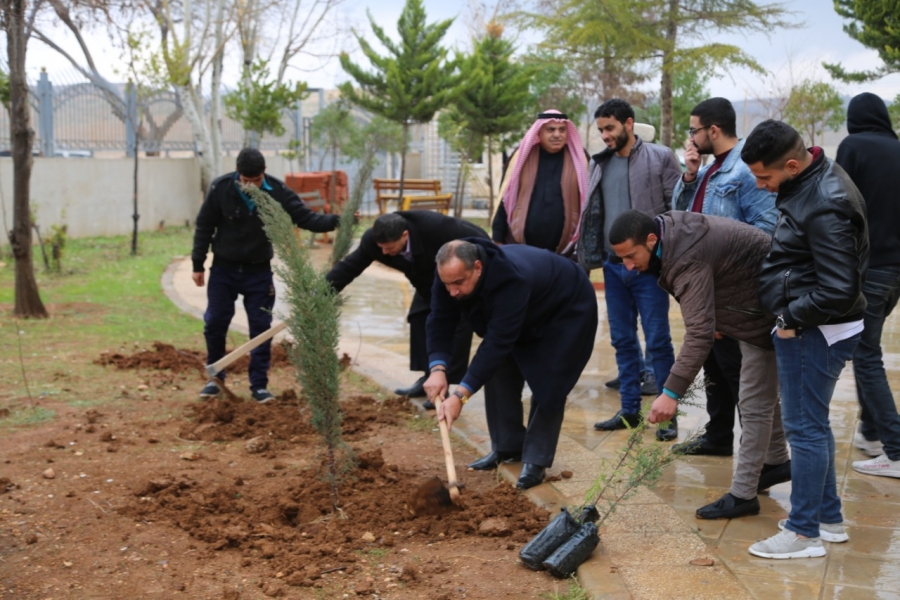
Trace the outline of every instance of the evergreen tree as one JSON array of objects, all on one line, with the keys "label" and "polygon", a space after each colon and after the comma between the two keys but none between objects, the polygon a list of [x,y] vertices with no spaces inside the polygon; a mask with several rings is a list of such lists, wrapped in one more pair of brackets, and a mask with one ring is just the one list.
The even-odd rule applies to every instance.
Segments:
[{"label": "evergreen tree", "polygon": [[485,138],[488,160],[489,214],[493,214],[494,203],[493,160],[494,143],[505,134],[520,130],[530,104],[530,68],[512,62],[513,45],[502,37],[503,27],[493,22],[488,25],[486,34],[476,46],[473,53],[459,61],[461,82],[454,100],[457,110],[472,132]]},{"label": "evergreen tree", "polygon": [[844,31],[851,37],[865,46],[876,50],[883,64],[871,71],[848,72],[839,64],[824,63],[824,67],[837,79],[847,82],[864,82],[878,79],[892,73],[900,72],[900,28],[897,23],[900,18],[900,0],[834,0],[835,12],[851,22],[843,26]]},{"label": "evergreen tree", "polygon": [[331,155],[331,177],[329,193],[332,211],[336,213],[336,194],[338,154],[348,155],[354,151],[354,147],[360,143],[360,128],[350,112],[350,107],[346,101],[342,99],[331,104],[322,110],[310,121],[310,136],[312,141],[323,150],[318,170],[322,170],[326,156]]},{"label": "evergreen tree", "polygon": [[541,31],[545,38],[544,46],[555,50],[582,55],[593,53],[597,65],[611,59],[625,65],[634,65],[648,60],[660,68],[661,144],[673,146],[673,77],[676,72],[694,69],[719,71],[735,66],[744,66],[763,73],[762,67],[748,54],[733,44],[707,43],[706,38],[711,32],[728,33],[759,32],[770,33],[774,29],[792,26],[784,18],[788,12],[777,4],[762,4],[747,0],[547,0],[541,3],[541,12],[528,15],[523,19],[526,24]]},{"label": "evergreen tree", "polygon": [[370,112],[402,125],[403,129],[399,194],[402,198],[410,124],[429,122],[438,110],[447,105],[452,88],[455,84],[455,64],[447,60],[447,50],[439,44],[454,20],[450,19],[428,25],[422,0],[407,0],[398,22],[399,42],[395,42],[368,14],[373,33],[387,51],[386,55],[380,56],[361,35],[353,31],[365,57],[369,60],[374,70],[368,71],[352,62],[345,52],[340,57],[341,67],[357,82],[357,90],[350,81],[339,86],[342,95],[353,103]]}]

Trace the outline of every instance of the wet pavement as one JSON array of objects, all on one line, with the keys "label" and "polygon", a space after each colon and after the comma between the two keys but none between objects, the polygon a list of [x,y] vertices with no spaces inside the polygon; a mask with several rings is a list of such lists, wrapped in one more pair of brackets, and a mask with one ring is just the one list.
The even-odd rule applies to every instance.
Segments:
[{"label": "wet pavement", "polygon": [[[601,545],[578,572],[580,582],[595,598],[826,599],[900,599],[900,479],[856,474],[850,462],[867,458],[851,444],[859,413],[851,368],[847,367],[839,380],[830,411],[836,443],[839,493],[844,503],[844,520],[851,540],[841,544],[826,544],[827,555],[821,559],[769,560],[750,556],[747,547],[778,532],[777,522],[789,512],[790,483],[781,484],[760,495],[761,514],[728,521],[696,520],[694,511],[729,491],[734,459],[721,457],[682,457],[666,468],[659,483],[626,501],[601,527]],[[625,443],[627,432],[595,432],[593,423],[611,417],[619,408],[618,393],[602,385],[616,376],[614,355],[609,340],[602,292],[598,292],[600,319],[593,356],[570,397],[556,459],[549,476],[570,470],[573,477],[535,487],[526,495],[549,508],[581,503],[603,459],[611,460]],[[340,351],[352,356],[354,368],[389,389],[409,385],[421,374],[408,371],[408,327],[405,316],[414,291],[402,275],[376,263],[344,291]],[[190,278],[190,259],[174,260],[162,278],[166,294],[183,310],[201,318],[206,303],[205,288],[196,288]],[[452,430],[481,452],[491,449],[484,416],[483,393],[475,394]],[[891,388],[900,387],[900,323],[896,316],[885,324],[883,343]],[[705,410],[689,406],[680,421],[680,440],[706,423]],[[684,332],[677,305],[673,301],[669,316],[677,352]],[[240,304],[232,327],[246,333],[246,317]],[[514,483],[520,465],[503,465],[501,474]],[[323,264],[330,249],[314,250],[314,261]],[[692,559],[712,558],[714,566],[691,565]],[[646,443],[656,443],[650,431]],[[285,309],[278,303],[275,315]],[[735,444],[741,434],[736,426]],[[285,295],[277,284],[280,299]]]}]

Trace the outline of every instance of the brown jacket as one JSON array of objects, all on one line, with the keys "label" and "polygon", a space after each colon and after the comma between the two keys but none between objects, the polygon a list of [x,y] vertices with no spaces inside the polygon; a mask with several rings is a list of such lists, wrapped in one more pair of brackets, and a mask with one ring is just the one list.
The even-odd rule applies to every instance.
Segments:
[{"label": "brown jacket", "polygon": [[679,301],[685,326],[684,341],[664,387],[682,396],[702,367],[713,344],[715,331],[759,347],[772,348],[771,332],[774,325],[774,316],[766,314],[760,303],[758,278],[761,264],[771,247],[771,236],[752,226],[727,218],[688,212],[672,211],[660,215],[662,247],[659,285]]}]

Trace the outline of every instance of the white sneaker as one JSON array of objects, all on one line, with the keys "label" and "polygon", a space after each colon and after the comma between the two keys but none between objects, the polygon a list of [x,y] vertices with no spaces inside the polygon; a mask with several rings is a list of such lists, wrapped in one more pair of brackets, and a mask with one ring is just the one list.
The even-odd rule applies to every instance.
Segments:
[{"label": "white sneaker", "polygon": [[863,461],[853,461],[852,468],[856,471],[864,474],[900,478],[900,460],[896,461],[891,460],[883,454],[875,458]]},{"label": "white sneaker", "polygon": [[853,444],[862,452],[871,457],[877,457],[883,454],[883,445],[879,440],[872,441],[866,440],[862,433],[857,430],[854,434]]},{"label": "white sneaker", "polygon": [[[836,524],[830,524],[820,523],[819,526],[821,539],[828,542],[835,543],[845,542],[849,540],[849,536],[846,532],[842,523]],[[779,529],[784,530],[787,519],[783,519],[778,522]]]},{"label": "white sneaker", "polygon": [[784,530],[766,540],[753,544],[749,549],[750,554],[764,558],[779,559],[822,557],[826,554],[821,538],[801,538],[791,530]]}]

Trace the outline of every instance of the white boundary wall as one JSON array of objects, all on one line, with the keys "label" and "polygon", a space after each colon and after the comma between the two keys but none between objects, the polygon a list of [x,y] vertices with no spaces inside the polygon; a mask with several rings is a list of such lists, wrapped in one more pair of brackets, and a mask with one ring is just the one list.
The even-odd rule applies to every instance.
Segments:
[{"label": "white boundary wall", "polygon": [[[133,159],[61,158],[35,157],[31,183],[31,206],[43,235],[49,235],[51,225],[68,225],[67,235],[73,238],[130,234],[133,227]],[[199,167],[196,158],[141,158],[139,162],[139,196],[138,201],[139,229],[143,231],[156,229],[163,221],[167,226],[193,224],[202,201]],[[6,232],[13,227],[13,167],[11,158],[3,156],[0,160],[0,190],[3,210],[0,214],[5,246]]]}]

